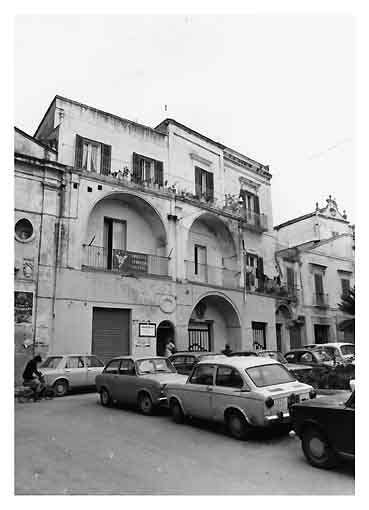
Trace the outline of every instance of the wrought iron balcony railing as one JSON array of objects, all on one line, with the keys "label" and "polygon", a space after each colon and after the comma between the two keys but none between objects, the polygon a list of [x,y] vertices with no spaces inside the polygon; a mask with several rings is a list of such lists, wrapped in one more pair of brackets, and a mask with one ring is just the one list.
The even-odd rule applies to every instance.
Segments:
[{"label": "wrought iron balcony railing", "polygon": [[89,246],[84,245],[85,251],[85,267],[129,274],[144,274],[164,277],[168,276],[168,268],[169,258],[152,254],[148,254],[117,249],[108,250],[107,248],[93,245]]},{"label": "wrought iron balcony railing", "polygon": [[313,304],[318,307],[325,308],[329,307],[329,295],[326,293],[315,293],[313,296]]},{"label": "wrought iron balcony railing", "polygon": [[220,267],[212,266],[205,264],[199,264],[192,261],[186,261],[186,275],[188,280],[193,282],[206,283],[206,284],[226,288],[240,288],[240,271],[238,271]]}]

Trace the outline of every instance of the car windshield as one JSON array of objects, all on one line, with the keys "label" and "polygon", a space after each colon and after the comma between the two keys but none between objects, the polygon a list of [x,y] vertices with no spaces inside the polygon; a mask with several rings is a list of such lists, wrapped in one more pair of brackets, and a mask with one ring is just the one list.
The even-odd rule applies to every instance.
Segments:
[{"label": "car windshield", "polygon": [[342,355],[346,356],[349,355],[355,355],[355,346],[353,345],[349,345],[350,344],[346,345],[342,345],[341,348]]},{"label": "car windshield", "polygon": [[248,375],[257,387],[263,387],[286,383],[295,381],[295,378],[286,368],[279,364],[273,364],[269,365],[265,365],[249,368],[245,370]]},{"label": "car windshield", "polygon": [[56,356],[54,357],[47,357],[43,363],[41,364],[41,368],[57,368],[59,364],[62,359],[62,357],[60,356],[56,357]]},{"label": "car windshield", "polygon": [[152,358],[148,359],[143,359],[136,362],[137,372],[139,375],[161,373],[174,373],[177,371],[168,359],[162,358]]},{"label": "car windshield", "polygon": [[277,361],[286,365],[287,361],[281,353],[277,351],[266,351],[260,353],[259,356],[264,357],[268,357]]}]

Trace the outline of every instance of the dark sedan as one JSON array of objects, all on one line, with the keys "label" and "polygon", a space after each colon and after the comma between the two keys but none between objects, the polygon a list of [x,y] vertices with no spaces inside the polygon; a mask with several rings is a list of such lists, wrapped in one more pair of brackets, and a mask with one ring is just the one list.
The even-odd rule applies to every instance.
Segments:
[{"label": "dark sedan", "polygon": [[179,374],[189,375],[191,372],[193,367],[201,360],[212,357],[219,356],[223,356],[222,354],[213,352],[195,351],[184,351],[182,352],[178,352],[174,354],[168,358],[173,365],[176,369]]},{"label": "dark sedan", "polygon": [[355,391],[349,397],[347,393],[341,393],[320,398],[293,405],[290,410],[294,430],[301,439],[303,451],[309,463],[315,467],[327,469],[335,467],[339,462],[341,458],[354,459],[355,451]]}]

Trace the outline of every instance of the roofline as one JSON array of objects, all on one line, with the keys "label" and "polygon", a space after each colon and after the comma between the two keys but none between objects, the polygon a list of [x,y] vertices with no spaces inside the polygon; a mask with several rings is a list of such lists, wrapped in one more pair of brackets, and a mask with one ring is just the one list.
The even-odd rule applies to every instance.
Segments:
[{"label": "roofline", "polygon": [[78,106],[83,107],[96,112],[96,113],[111,117],[122,122],[124,122],[146,129],[164,137],[168,136],[163,133],[151,127],[119,116],[105,111],[89,105],[73,100],[57,94],[52,101],[49,106],[38,127],[35,133],[35,137],[36,136],[42,124],[50,109],[54,102],[58,99],[65,102]]},{"label": "roofline", "polygon": [[179,122],[172,118],[166,118],[155,127],[156,130],[162,125],[171,123],[177,126],[191,134],[193,134],[214,145],[215,145],[223,150],[227,150],[233,152],[238,155],[246,159],[254,164],[261,166],[265,172],[266,165],[263,164],[238,151],[227,146],[206,136],[191,128]]},{"label": "roofline", "polygon": [[58,96],[56,94],[48,107],[39,124],[33,136],[36,137],[40,128],[49,112],[53,104],[55,103]]},{"label": "roofline", "polygon": [[[352,234],[348,233],[343,233],[336,236],[332,236],[326,239],[320,240],[313,240],[309,241],[296,245],[285,248],[282,249],[277,251],[276,254],[283,254],[283,253],[293,249],[308,252],[306,251],[311,251],[317,248],[334,240],[344,237],[352,237]],[[305,245],[309,245],[312,243],[316,243],[308,247],[309,246],[304,247]]]},{"label": "roofline", "polygon": [[274,230],[278,231],[280,229],[302,220],[307,219],[316,215],[316,214],[314,211],[313,213],[309,213],[292,219],[286,221],[274,227]]},{"label": "roofline", "polygon": [[16,126],[14,126],[15,131],[19,132],[21,134],[27,138],[31,140],[35,143],[48,150],[56,154],[57,154],[57,150],[51,148],[45,144],[36,139],[31,135],[30,135],[22,130]]}]

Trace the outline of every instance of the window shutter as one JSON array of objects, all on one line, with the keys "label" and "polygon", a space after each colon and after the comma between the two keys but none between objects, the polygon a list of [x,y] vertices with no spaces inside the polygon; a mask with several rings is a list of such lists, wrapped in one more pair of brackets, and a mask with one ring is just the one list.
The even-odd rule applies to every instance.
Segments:
[{"label": "window shutter", "polygon": [[76,141],[75,160],[75,167],[78,168],[82,168],[83,156],[83,139],[81,136],[77,135],[76,136]]},{"label": "window shutter", "polygon": [[316,294],[321,295],[323,294],[323,279],[321,274],[317,273],[314,274],[315,284],[315,288]]},{"label": "window shutter", "polygon": [[161,161],[156,161],[155,159],[154,164],[154,183],[160,185],[158,186],[163,186],[163,162]]},{"label": "window shutter", "polygon": [[349,295],[350,283],[349,279],[341,279],[342,289],[342,294],[343,296],[347,296]]},{"label": "window shutter", "polygon": [[140,159],[140,157],[137,153],[133,153],[133,166],[132,181],[136,183],[140,183],[142,179],[141,179],[139,163]]},{"label": "window shutter", "polygon": [[109,145],[102,144],[102,149],[101,166],[100,170],[101,174],[105,175],[109,175],[111,170],[111,146]]},{"label": "window shutter", "polygon": [[199,167],[195,167],[195,194],[199,197],[201,197],[201,170]]},{"label": "window shutter", "polygon": [[288,267],[287,270],[287,285],[289,288],[294,287],[295,283],[295,271],[291,268]]},{"label": "window shutter", "polygon": [[260,206],[259,197],[257,195],[253,195],[254,201],[254,211],[256,214],[260,214]]},{"label": "window shutter", "polygon": [[263,279],[264,274],[264,270],[263,259],[262,257],[258,257],[257,261],[256,276],[259,279]]},{"label": "window shutter", "polygon": [[209,172],[206,172],[206,198],[210,199],[212,200],[214,196],[214,182],[213,173]]}]

